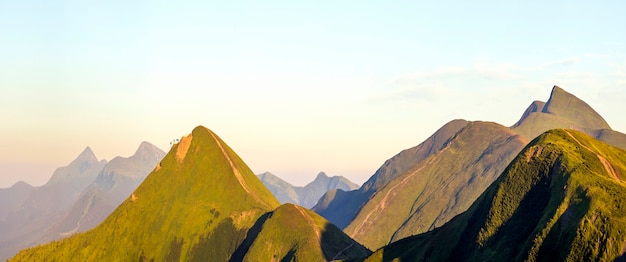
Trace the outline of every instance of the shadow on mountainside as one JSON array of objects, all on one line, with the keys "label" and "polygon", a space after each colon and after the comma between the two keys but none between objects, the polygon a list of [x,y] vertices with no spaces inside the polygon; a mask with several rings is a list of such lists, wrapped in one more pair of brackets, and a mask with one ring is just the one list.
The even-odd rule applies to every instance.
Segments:
[{"label": "shadow on mountainside", "polygon": [[324,256],[327,261],[338,260],[343,260],[359,258],[369,256],[372,252],[345,234],[337,227],[331,223],[327,223],[322,232],[321,236],[320,243]]}]

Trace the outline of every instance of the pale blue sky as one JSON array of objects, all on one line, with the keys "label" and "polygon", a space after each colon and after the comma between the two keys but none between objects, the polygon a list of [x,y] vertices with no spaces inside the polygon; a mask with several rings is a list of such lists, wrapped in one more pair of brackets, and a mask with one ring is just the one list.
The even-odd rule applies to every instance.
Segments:
[{"label": "pale blue sky", "polygon": [[0,187],[7,187],[21,179],[36,185],[43,184],[56,168],[67,164],[89,145],[100,159],[131,155],[142,140],[148,141],[167,151],[170,140],[187,134],[198,124],[212,129],[234,148],[256,173],[270,171],[295,184],[303,185],[322,170],[331,175],[343,175],[361,184],[387,159],[403,149],[417,145],[447,121],[457,118],[494,121],[508,126],[513,124],[532,100],[546,100],[555,83],[591,104],[617,131],[626,132],[626,66],[625,1],[493,1],[477,3],[462,1],[303,1],[228,1],[222,4],[211,1],[109,1],[100,4],[89,1],[0,1],[0,115],[2,122],[0,146]]}]

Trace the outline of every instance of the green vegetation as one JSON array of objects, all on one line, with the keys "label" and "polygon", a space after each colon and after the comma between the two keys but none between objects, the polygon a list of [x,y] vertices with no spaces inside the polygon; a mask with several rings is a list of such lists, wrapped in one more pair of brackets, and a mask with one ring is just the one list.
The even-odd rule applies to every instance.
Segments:
[{"label": "green vegetation", "polygon": [[361,209],[356,217],[344,231],[355,239],[369,248],[376,249],[396,240],[428,231],[440,226],[468,208],[479,196],[501,173],[527,142],[506,127],[494,123],[484,122],[470,122],[445,143],[439,152],[429,157],[377,191]]},{"label": "green vegetation", "polygon": [[93,230],[59,241],[22,251],[13,260],[18,261],[230,261],[261,261],[282,260],[321,261],[368,256],[371,252],[350,238],[343,232],[315,213],[299,206],[288,204],[279,207],[278,202],[234,152],[209,130],[203,127],[199,127],[173,147],[169,153],[133,194],[100,225]]},{"label": "green vegetation", "polygon": [[311,209],[324,217],[340,228],[345,228],[355,217],[360,210],[375,192],[420,163],[430,156],[435,154],[443,148],[444,144],[460,130],[470,122],[456,119],[447,123],[422,143],[417,146],[404,150],[385,162],[368,181],[365,182],[362,187],[357,190],[346,192],[342,190],[332,190],[328,192],[319,200],[317,205]]},{"label": "green vegetation", "polygon": [[468,210],[441,227],[427,233],[398,241],[375,252],[367,261],[374,261],[398,259],[441,261],[467,260],[478,261],[526,260],[531,261],[570,261],[574,260],[597,261],[612,261],[624,255],[624,245],[626,238],[626,198],[626,187],[624,183],[626,167],[626,152],[599,141],[583,133],[571,130],[552,130],[538,137],[525,148],[506,169],[503,173]]},{"label": "green vegetation", "polygon": [[339,229],[317,214],[304,208],[291,204],[285,204],[271,213],[255,227],[257,231],[252,238],[246,240],[242,249],[246,251],[239,255],[246,261],[273,261],[277,260],[286,261],[298,260],[305,261],[325,261],[355,257],[362,257],[371,254],[371,252],[350,238]]},{"label": "green vegetation", "polygon": [[[278,202],[236,154],[222,141],[209,130],[203,127],[196,127],[190,136],[183,138],[180,143],[173,146],[171,150],[154,170],[126,201],[121,204],[104,222],[92,230],[63,240],[21,251],[13,260],[17,261],[103,261],[166,260],[183,261],[207,258],[206,249],[212,249],[218,254],[209,254],[215,258],[228,258],[245,237],[245,233],[261,215],[279,206]],[[231,250],[223,246],[231,246]]]}]

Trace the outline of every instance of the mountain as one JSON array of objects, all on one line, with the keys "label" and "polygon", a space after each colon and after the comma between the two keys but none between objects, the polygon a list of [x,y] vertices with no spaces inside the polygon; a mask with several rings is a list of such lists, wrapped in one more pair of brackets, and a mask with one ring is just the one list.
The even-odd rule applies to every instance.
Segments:
[{"label": "mountain", "polygon": [[3,212],[0,216],[0,224],[3,224],[6,219],[8,219],[5,217],[11,213],[5,211],[13,210],[19,206],[26,198],[34,188],[34,187],[24,181],[20,181],[8,188],[0,188],[0,210],[3,210]]},{"label": "mountain", "polygon": [[[421,149],[428,148],[432,149],[429,154],[423,154],[412,159],[410,154],[404,162],[408,168],[401,168],[386,179],[381,179],[380,170],[358,190],[349,192],[337,191],[330,191],[320,199],[314,210],[343,228],[346,233],[369,248],[375,249],[405,237],[426,232],[442,225],[456,215],[466,210],[475,199],[498,177],[500,173],[529,140],[527,136],[546,131],[553,126],[565,125],[578,127],[592,135],[604,134],[605,141],[617,146],[620,144],[610,142],[624,140],[625,135],[610,129],[602,117],[583,101],[555,86],[547,103],[536,101],[530,105],[516,125],[509,129],[494,123],[458,121],[449,123],[435,133],[433,137],[445,137],[437,147],[426,147],[419,145]],[[578,119],[568,111],[573,110],[582,119]],[[395,168],[396,164],[393,157],[388,163]],[[423,143],[432,144],[432,137]],[[598,125],[587,127],[583,129],[581,125]],[[386,169],[387,162],[381,169]]]},{"label": "mountain", "polygon": [[340,189],[336,190],[331,190],[322,196],[312,210],[324,217],[340,228],[346,227],[354,218],[359,210],[376,190],[380,188],[418,164],[428,157],[438,152],[447,141],[449,139],[461,129],[466,126],[469,122],[464,120],[453,120],[443,126],[427,139],[419,145],[402,151],[384,163],[369,180],[364,183],[358,190],[346,191]]},{"label": "mountain", "polygon": [[276,197],[281,203],[292,203],[302,206],[306,208],[310,208],[314,206],[323,194],[332,189],[339,189],[347,191],[357,189],[359,186],[342,176],[338,176],[328,177],[324,172],[320,172],[314,180],[303,187],[297,187],[292,185],[269,172],[257,175],[257,176],[263,183]]},{"label": "mountain", "polygon": [[376,249],[396,240],[438,227],[467,209],[478,196],[497,178],[507,165],[519,152],[527,142],[524,138],[505,127],[495,123],[485,122],[470,122],[445,143],[441,147],[438,151],[377,190],[361,208],[354,219],[343,231],[370,249]]},{"label": "mountain", "polygon": [[502,174],[472,205],[468,210],[435,230],[398,241],[377,251],[365,261],[390,261],[395,259],[417,261],[502,261],[507,260],[524,261],[563,261],[567,260],[604,261],[623,260],[626,256],[626,199],[622,196],[626,195],[626,151],[609,145],[581,132],[570,130],[559,129],[547,132],[533,140],[511,163]]},{"label": "mountain", "polygon": [[[98,161],[92,150],[88,146],[80,155],[67,166],[58,168],[47,183],[40,187],[32,188],[22,183],[15,185],[25,189],[17,190],[22,192],[22,196],[11,195],[1,201],[2,202],[15,200],[12,209],[4,210],[1,216],[0,231],[0,259],[5,259],[24,247],[31,246],[37,243],[43,235],[50,222],[59,219],[62,215],[78,198],[81,192],[88,184],[94,180],[98,173],[107,162],[104,160]],[[24,196],[23,192],[27,192],[27,196]]]},{"label": "mountain", "polygon": [[626,149],[626,135],[611,129],[607,122],[590,106],[587,103],[557,86],[554,86],[547,102],[535,101],[528,107],[518,122],[513,125],[511,129],[520,134],[530,139],[534,138],[540,134],[550,129],[563,128],[573,129],[582,131],[592,136],[615,146]]},{"label": "mountain", "polygon": [[106,164],[95,179],[82,193],[80,197],[65,214],[64,216],[55,223],[47,230],[46,234],[40,243],[46,242],[78,232],[82,232],[90,229],[101,223],[111,212],[129,196],[153,169],[165,155],[163,151],[148,142],[142,142],[134,154],[128,158],[122,157],[116,157]]},{"label": "mountain", "polygon": [[303,207],[288,203],[281,206],[275,210],[264,215],[250,231],[247,238],[235,253],[231,261],[288,261],[327,261],[366,256],[372,253],[357,242],[353,240],[339,229],[317,214]]},{"label": "mountain", "polygon": [[[98,260],[145,261],[152,260],[163,261],[223,261],[242,257],[252,261],[268,254],[300,260],[325,260],[324,256],[342,254],[352,257],[351,252],[358,254],[370,254],[368,250],[359,247],[342,232],[334,229],[322,218],[293,205],[279,207],[279,203],[236,153],[215,134],[206,128],[199,126],[173,146],[170,151],[141,184],[105,221],[93,229],[49,244],[24,250],[15,257],[14,261],[51,260],[76,260],[89,261]],[[260,246],[267,237],[273,239],[272,245]],[[316,253],[316,249],[322,250],[324,257]],[[337,246],[332,243],[343,243],[347,246]],[[302,213],[301,217],[293,216]]]}]

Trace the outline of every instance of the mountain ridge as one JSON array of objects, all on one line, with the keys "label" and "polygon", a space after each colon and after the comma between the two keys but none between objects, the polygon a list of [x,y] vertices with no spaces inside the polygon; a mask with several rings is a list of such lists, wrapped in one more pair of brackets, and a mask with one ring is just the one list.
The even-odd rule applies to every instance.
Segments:
[{"label": "mountain ridge", "polygon": [[264,184],[276,197],[281,203],[292,203],[297,204],[306,208],[312,208],[317,202],[323,194],[332,189],[353,190],[358,188],[358,186],[343,176],[336,176],[330,177],[323,172],[318,173],[314,180],[301,187],[292,185],[279,177],[269,172],[265,172],[256,176],[264,183]]},{"label": "mountain ridge", "polygon": [[37,244],[51,222],[57,220],[76,200],[83,189],[96,177],[98,173],[107,162],[106,160],[98,161],[90,147],[86,147],[78,156],[67,165],[56,169],[47,183],[41,186],[29,188],[27,194],[16,197],[15,195],[7,196],[10,201],[19,201],[12,204],[13,208],[9,210],[3,210],[4,216],[0,217],[0,232],[4,232],[0,236],[0,259],[5,259],[14,254],[21,248]]},{"label": "mountain ridge", "polygon": [[43,243],[73,234],[91,229],[103,221],[118,205],[122,203],[153,169],[164,156],[165,152],[153,145],[144,141],[139,146],[133,155],[126,157],[115,157],[104,166],[94,181],[83,190],[80,196],[61,218],[48,228],[42,241]]},{"label": "mountain ridge", "polygon": [[474,121],[469,123],[448,140],[440,150],[384,186],[374,193],[344,230],[349,235],[370,249],[377,249],[389,243],[419,232],[425,232],[440,226],[469,207],[472,203],[498,176],[523,147],[527,143],[525,139],[504,126],[491,122]]},{"label": "mountain ridge", "polygon": [[358,189],[353,191],[335,190],[330,190],[322,196],[312,210],[324,217],[340,228],[345,228],[357,214],[359,210],[376,190],[388,183],[425,159],[439,151],[450,138],[457,132],[468,124],[466,120],[457,119],[449,122],[444,125],[428,138],[417,146],[404,150],[385,161],[381,167]]},{"label": "mountain ridge", "polygon": [[[380,169],[395,170],[388,175],[376,173],[359,190],[346,192],[338,190],[330,191],[321,198],[313,209],[344,229],[348,234],[369,248],[374,249],[407,236],[423,233],[441,225],[457,214],[465,210],[489,185],[524,146],[538,134],[557,127],[577,128],[616,146],[626,145],[626,135],[609,129],[603,118],[585,102],[557,86],[553,86],[548,103],[534,101],[527,107],[519,121],[510,128],[500,127],[500,133],[509,135],[517,134],[516,145],[501,153],[503,157],[494,157],[486,158],[481,154],[476,155],[476,150],[485,150],[490,153],[496,147],[503,151],[505,143],[497,143],[487,146],[484,142],[495,135],[485,136],[475,132],[472,139],[460,139],[459,130],[479,121],[457,123],[461,128],[439,135],[440,130],[446,129],[445,125],[432,136],[445,137],[445,142],[440,142],[434,153],[424,154],[424,158],[413,157],[413,161],[405,161],[406,168],[397,168],[392,164],[395,156],[386,162]],[[438,166],[427,168],[424,162],[443,151],[448,158],[438,160]],[[401,186],[395,193],[384,187],[399,183],[414,185],[411,192],[403,192]],[[450,143],[467,146],[454,149],[444,147]],[[576,123],[591,124],[598,123],[598,127],[589,126],[583,127]],[[419,144],[421,150],[434,148]],[[411,183],[400,181],[412,176]],[[433,181],[441,181],[429,186],[424,185]],[[483,143],[483,146],[471,146],[473,143]],[[394,207],[394,203],[384,203],[392,199],[396,202]],[[476,183],[476,178],[483,179],[481,183]],[[567,111],[574,111],[575,115],[567,114]],[[579,115],[582,120],[571,119]],[[455,156],[453,152],[463,152]],[[429,138],[423,144],[433,140]],[[412,171],[420,174],[411,175]],[[424,189],[415,185],[423,185]],[[463,204],[458,203],[459,198]]]},{"label": "mountain ridge", "polygon": [[[175,144],[139,187],[102,223],[93,229],[55,242],[21,251],[13,260],[67,260],[112,260],[220,261],[233,260],[260,261],[260,257],[274,259],[286,258],[292,260],[323,261],[331,254],[340,258],[350,258],[352,252],[363,256],[371,253],[321,217],[299,206],[288,204],[281,206],[278,201],[231,148],[210,130],[200,126]],[[269,251],[266,245],[266,237],[273,240]],[[302,229],[294,235],[294,228]]]},{"label": "mountain ridge", "polygon": [[444,261],[489,260],[537,260],[558,261],[574,259],[597,260],[615,260],[625,255],[626,241],[626,212],[621,208],[626,202],[622,197],[626,192],[626,151],[607,144],[576,130],[557,129],[546,132],[529,143],[503,173],[472,205],[468,210],[435,230],[398,241],[379,250],[365,261],[390,260],[394,259]]}]

